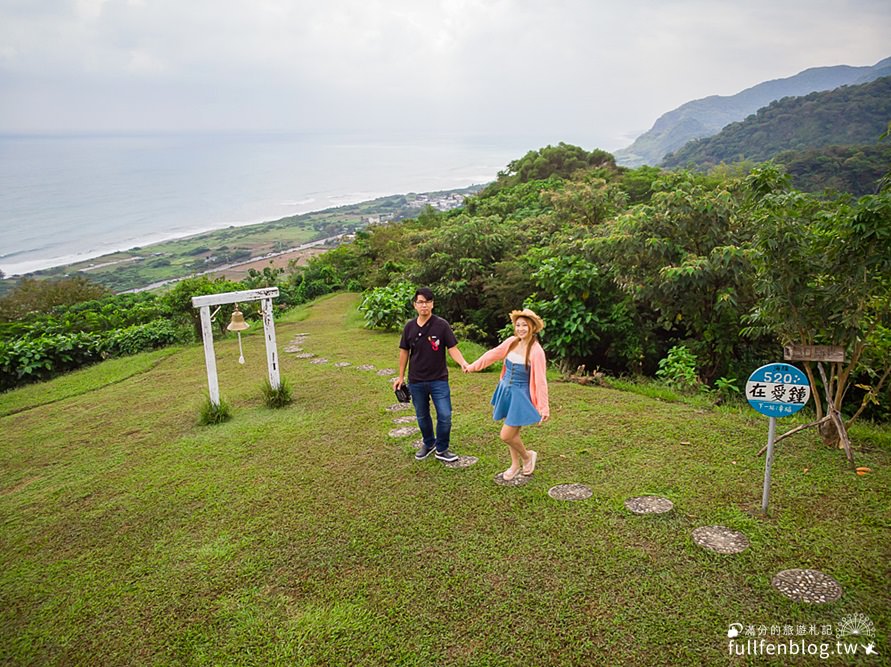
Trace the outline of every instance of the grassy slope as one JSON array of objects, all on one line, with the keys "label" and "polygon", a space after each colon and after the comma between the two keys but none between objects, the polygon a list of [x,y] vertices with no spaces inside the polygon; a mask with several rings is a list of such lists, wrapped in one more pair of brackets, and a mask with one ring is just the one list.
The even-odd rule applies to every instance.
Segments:
[{"label": "grassy slope", "polygon": [[[846,471],[842,454],[825,450],[806,434],[781,443],[774,469],[771,519],[757,520],[745,511],[759,506],[764,460],[753,457],[766,438],[767,421],[750,411],[706,410],[612,390],[552,382],[552,423],[528,431],[527,442],[541,453],[539,470],[525,488],[501,488],[491,480],[509,461],[488,411],[496,374],[453,375],[455,450],[480,457],[479,464],[461,471],[413,459],[412,439],[391,439],[393,397],[385,378],[353,366],[395,367],[397,335],[360,330],[351,295],[338,295],[276,323],[280,351],[297,332],[307,332],[305,348],[330,360],[317,366],[282,352],[282,373],[294,386],[295,404],[279,412],[264,408],[258,389],[266,368],[262,340],[255,330],[243,339],[248,363],[240,368],[234,339],[217,344],[222,395],[233,406],[234,420],[214,428],[195,425],[206,381],[200,345],[137,364],[134,374],[84,373],[79,394],[70,384],[56,401],[1,417],[0,470],[0,656],[8,664],[102,665],[437,664],[741,664],[726,657],[728,624],[835,624],[843,615],[862,612],[875,622],[884,659],[891,620],[887,583],[889,451],[878,448],[857,458],[876,472],[863,478]],[[781,569],[814,567],[834,576],[846,590],[840,602],[821,606],[793,604],[770,587],[770,578]],[[692,528],[719,523],[746,532],[753,547],[734,557],[703,551],[690,540]],[[624,499],[652,492],[670,497],[677,509],[666,517],[637,517],[623,510]],[[585,502],[557,502],[546,495],[549,486],[567,482],[587,483],[595,494]],[[0,415],[22,407],[18,392],[0,395]]]}]

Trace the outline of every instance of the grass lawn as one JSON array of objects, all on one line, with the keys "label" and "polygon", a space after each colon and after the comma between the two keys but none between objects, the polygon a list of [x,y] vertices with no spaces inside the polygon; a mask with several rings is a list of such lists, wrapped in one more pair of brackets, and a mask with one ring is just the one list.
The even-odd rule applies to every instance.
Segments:
[{"label": "grass lawn", "polygon": [[[243,337],[246,365],[240,367],[234,335],[216,344],[221,393],[233,410],[231,422],[202,428],[196,420],[207,389],[201,345],[99,366],[41,385],[0,395],[0,662],[13,665],[621,665],[786,664],[790,659],[729,655],[728,626],[766,627],[769,642],[836,642],[819,633],[851,614],[864,614],[874,623],[878,656],[796,660],[795,664],[889,664],[890,449],[886,431],[858,438],[857,462],[874,470],[862,477],[847,470],[843,452],[826,450],[811,431],[778,444],[768,518],[759,518],[764,460],[754,455],[766,442],[767,420],[750,409],[709,407],[551,380],[552,420],[542,428],[524,429],[527,444],[539,452],[539,465],[530,483],[516,488],[497,486],[492,478],[510,462],[487,404],[498,375],[452,373],[454,450],[480,459],[467,469],[450,469],[432,459],[416,463],[411,438],[390,438],[396,416],[388,378],[356,367],[396,368],[398,334],[363,331],[353,295],[336,295],[290,314],[276,325],[282,373],[292,385],[295,402],[282,410],[266,409],[259,389],[267,369],[262,337],[256,326]],[[823,606],[790,601],[770,586],[773,575],[788,568],[815,568],[837,579],[845,594]],[[717,524],[744,532],[752,546],[738,555],[719,555],[695,545],[693,529]],[[649,493],[668,497],[676,509],[665,516],[636,516],[625,509],[624,500]],[[588,484],[593,497],[579,502],[555,501],[546,492],[555,484]],[[329,360],[319,365],[282,351],[298,333],[306,333],[305,349]]]}]

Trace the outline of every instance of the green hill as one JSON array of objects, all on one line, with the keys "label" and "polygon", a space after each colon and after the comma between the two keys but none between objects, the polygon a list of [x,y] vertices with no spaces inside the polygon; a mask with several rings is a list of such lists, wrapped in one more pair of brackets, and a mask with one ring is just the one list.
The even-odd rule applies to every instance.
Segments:
[{"label": "green hill", "polygon": [[689,141],[715,135],[728,124],[742,120],[774,101],[787,97],[800,96],[814,92],[831,90],[840,86],[865,83],[880,77],[891,75],[891,58],[887,58],[870,67],[839,66],[811,68],[791,77],[764,82],[731,96],[721,96],[715,95],[689,102],[661,116],[650,130],[638,137],[631,146],[615,152],[617,163],[623,166],[636,167],[646,164],[658,165],[666,155],[681,148]]},{"label": "green hill", "polygon": [[718,164],[745,161],[765,161],[784,151],[797,151],[834,146],[875,145],[891,119],[891,77],[883,77],[870,83],[854,86],[845,86],[829,92],[814,93],[801,97],[787,98],[774,102],[743,121],[729,125],[715,136],[690,142],[679,150],[666,156],[662,166],[707,168]]},{"label": "green hill", "polygon": [[[485,665],[530,664],[701,665],[727,662],[729,625],[806,628],[796,641],[821,642],[809,631],[854,614],[866,615],[877,628],[891,628],[886,576],[890,447],[887,442],[856,434],[866,447],[857,460],[875,471],[861,478],[846,470],[843,458],[808,431],[777,446],[769,519],[758,518],[764,460],[754,455],[766,439],[767,420],[748,410],[660,400],[618,390],[551,381],[552,420],[525,437],[541,456],[534,478],[525,486],[505,489],[492,481],[508,460],[488,410],[495,374],[453,375],[454,445],[459,454],[479,457],[477,464],[463,470],[413,458],[412,438],[391,437],[396,416],[386,369],[395,366],[398,335],[359,329],[355,295],[343,294],[286,315],[276,326],[280,351],[302,333],[306,350],[328,360],[319,364],[282,351],[281,372],[294,387],[294,404],[278,411],[264,407],[258,388],[266,371],[262,333],[244,335],[245,366],[237,364],[238,344],[231,337],[216,344],[221,390],[235,417],[220,426],[201,427],[195,422],[206,386],[203,349],[196,345],[101,364],[58,379],[0,395],[0,599],[0,644],[5,665]],[[845,594],[829,605],[794,603],[779,594],[769,582],[780,570],[816,568],[838,580]],[[692,530],[717,523],[745,533],[752,545],[738,555],[720,555],[695,545]],[[623,505],[630,498],[653,493],[671,499],[675,510],[663,516],[633,516]],[[566,482],[589,485],[592,498],[575,502],[553,500],[547,489]],[[780,630],[769,641],[787,641]]]}]

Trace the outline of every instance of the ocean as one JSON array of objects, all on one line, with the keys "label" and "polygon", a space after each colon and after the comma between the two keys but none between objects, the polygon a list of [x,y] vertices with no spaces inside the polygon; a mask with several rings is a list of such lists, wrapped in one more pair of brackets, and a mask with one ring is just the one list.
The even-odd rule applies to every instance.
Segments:
[{"label": "ocean", "polygon": [[540,143],[520,137],[495,139],[449,135],[419,138],[324,134],[255,133],[251,134],[217,134],[0,136],[0,270],[10,276],[97,257],[103,254],[234,225],[251,224],[362,201],[386,195],[459,188],[491,181],[510,161],[551,142]]}]

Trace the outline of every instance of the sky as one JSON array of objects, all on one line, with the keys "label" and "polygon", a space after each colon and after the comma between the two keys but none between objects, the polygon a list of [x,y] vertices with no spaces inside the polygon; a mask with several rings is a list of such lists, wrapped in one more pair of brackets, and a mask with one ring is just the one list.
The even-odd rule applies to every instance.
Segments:
[{"label": "sky", "polygon": [[791,76],[807,68],[843,64],[867,67],[891,55],[891,3],[881,0],[389,0],[0,0],[0,133],[207,131],[264,131],[394,133],[527,134],[609,151],[626,147],[661,115],[688,101],[712,95],[731,95],[764,81]]}]

